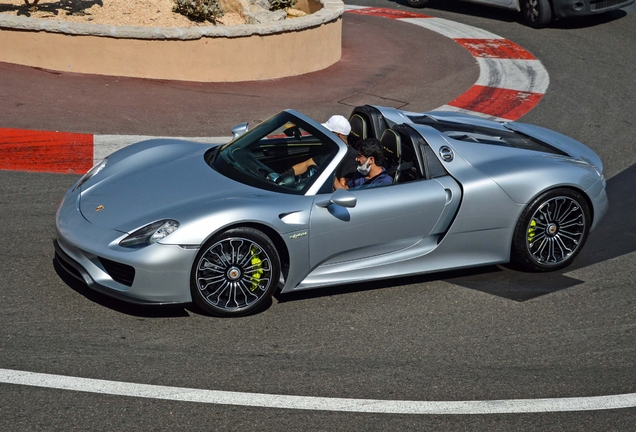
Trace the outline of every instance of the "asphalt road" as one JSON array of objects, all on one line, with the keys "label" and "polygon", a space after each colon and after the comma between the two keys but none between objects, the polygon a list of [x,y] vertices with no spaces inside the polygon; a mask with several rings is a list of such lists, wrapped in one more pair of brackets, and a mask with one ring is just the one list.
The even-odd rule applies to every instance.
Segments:
[{"label": "asphalt road", "polygon": [[[240,319],[214,319],[191,308],[133,308],[104,298],[57,274],[52,262],[53,215],[60,198],[76,176],[0,171],[0,221],[4,222],[0,264],[1,327],[0,368],[157,385],[287,395],[426,401],[446,401],[581,397],[636,393],[636,293],[633,276],[636,272],[636,202],[633,192],[636,181],[633,114],[636,107],[636,15],[616,12],[605,17],[565,22],[537,32],[518,23],[514,13],[451,1],[421,12],[483,28],[518,43],[540,59],[550,74],[550,87],[539,105],[522,119],[568,134],[592,147],[604,159],[611,210],[572,267],[554,275],[530,275],[504,266],[432,275],[373,284],[340,287],[280,297],[263,313]],[[463,415],[394,415],[258,408],[164,401],[0,384],[0,430],[352,430],[625,431],[634,429],[636,409],[530,414]],[[393,2],[374,2],[377,6],[406,8]],[[107,125],[110,114],[101,119]]]}]

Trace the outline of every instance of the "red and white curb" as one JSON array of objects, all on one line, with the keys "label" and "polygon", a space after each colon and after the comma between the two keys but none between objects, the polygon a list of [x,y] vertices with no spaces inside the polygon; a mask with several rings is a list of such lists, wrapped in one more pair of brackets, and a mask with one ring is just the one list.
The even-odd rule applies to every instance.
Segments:
[{"label": "red and white curb", "polygon": [[452,39],[464,47],[474,56],[480,67],[480,75],[476,83],[466,92],[447,104],[436,109],[441,110],[458,111],[502,121],[516,120],[534,108],[545,94],[549,84],[549,75],[539,60],[522,47],[502,37],[481,29],[452,21],[411,12],[392,9],[348,6],[348,12],[390,18],[420,26]]},{"label": "red and white curb", "polygon": [[[129,135],[106,135],[12,129],[0,129],[0,170],[74,174],[82,174],[89,170],[95,163],[115,151],[140,141],[156,138],[155,136]],[[215,143],[219,144],[228,142],[232,137],[185,137],[181,139],[205,143]],[[179,139],[181,137],[170,137]]]},{"label": "red and white curb", "polygon": [[[549,76],[542,64],[532,54],[513,42],[481,29],[447,20],[396,9],[347,6],[347,13],[368,15],[393,19],[417,25],[450,38],[467,49],[474,57],[480,68],[480,74],[476,83],[467,92],[437,109],[463,112],[500,121],[516,120],[534,108],[542,98],[549,84]],[[38,131],[0,128],[0,170],[60,173],[84,173],[96,162],[114,151],[136,142],[155,137],[145,136],[81,134],[62,132]],[[230,137],[209,137],[205,138],[185,138],[196,141],[211,143],[225,143]]]}]

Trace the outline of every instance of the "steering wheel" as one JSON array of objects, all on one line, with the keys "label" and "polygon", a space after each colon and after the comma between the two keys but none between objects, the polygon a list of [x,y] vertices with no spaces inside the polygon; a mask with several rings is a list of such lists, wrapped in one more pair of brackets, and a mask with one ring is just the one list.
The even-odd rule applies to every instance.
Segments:
[{"label": "steering wheel", "polygon": [[296,176],[293,173],[287,172],[280,174],[273,172],[269,173],[266,177],[278,185],[297,189],[298,190],[303,188],[309,179],[315,175],[318,171],[318,169],[314,164],[308,167],[306,172],[300,175]]},{"label": "steering wheel", "polygon": [[297,183],[304,182],[315,175],[318,171],[318,169],[316,165],[310,165],[306,171],[306,172],[298,176],[296,181]]},{"label": "steering wheel", "polygon": [[293,173],[285,172],[277,177],[274,181],[277,185],[285,186],[287,187],[291,187],[295,185],[296,183],[296,178]]},{"label": "steering wheel", "polygon": [[317,174],[318,170],[317,165],[312,165],[308,167],[305,173],[295,177],[295,189],[300,190],[304,188],[311,178]]}]

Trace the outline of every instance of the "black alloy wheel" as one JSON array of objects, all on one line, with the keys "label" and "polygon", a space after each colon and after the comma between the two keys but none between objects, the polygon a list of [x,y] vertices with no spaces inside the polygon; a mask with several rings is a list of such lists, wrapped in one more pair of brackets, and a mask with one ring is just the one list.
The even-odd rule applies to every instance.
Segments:
[{"label": "black alloy wheel", "polygon": [[591,221],[591,214],[588,203],[581,193],[572,189],[561,188],[545,192],[530,203],[522,213],[514,232],[512,250],[513,259],[530,270],[543,272],[561,269],[570,264],[583,247],[589,232]]},{"label": "black alloy wheel", "polygon": [[202,247],[196,258],[191,274],[191,290],[193,301],[204,310],[212,315],[224,317],[243,316],[256,312],[268,302],[278,284],[280,276],[280,262],[278,254],[271,240],[260,231],[250,228],[235,228],[222,233],[213,238]]}]

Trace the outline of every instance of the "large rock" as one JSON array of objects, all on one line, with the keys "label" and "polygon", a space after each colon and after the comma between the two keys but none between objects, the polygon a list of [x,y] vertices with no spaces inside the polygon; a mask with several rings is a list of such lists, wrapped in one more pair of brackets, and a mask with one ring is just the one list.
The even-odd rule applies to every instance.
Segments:
[{"label": "large rock", "polygon": [[272,22],[280,21],[285,19],[287,15],[285,11],[269,11],[270,5],[269,0],[219,0],[219,4],[224,12],[234,12],[240,14],[245,20],[246,24],[262,24]]},{"label": "large rock", "polygon": [[287,15],[286,11],[280,10],[273,11],[255,12],[256,13],[249,12],[244,15],[247,24],[263,24],[271,22],[280,21],[285,20]]}]

